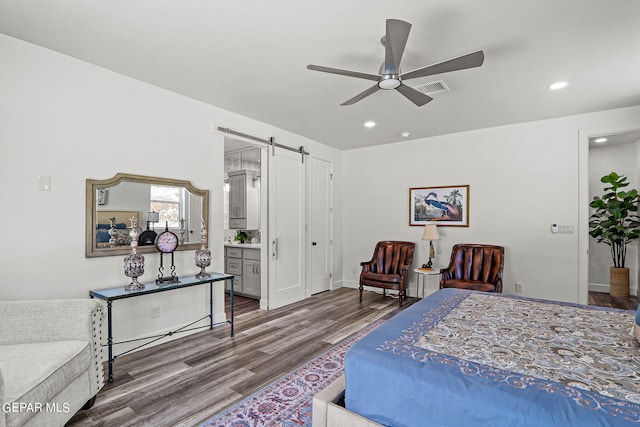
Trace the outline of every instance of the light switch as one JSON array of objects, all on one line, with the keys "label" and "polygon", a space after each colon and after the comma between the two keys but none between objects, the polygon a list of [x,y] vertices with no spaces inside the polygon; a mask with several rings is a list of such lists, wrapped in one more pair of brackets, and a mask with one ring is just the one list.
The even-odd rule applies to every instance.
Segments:
[{"label": "light switch", "polygon": [[552,224],[551,227],[551,232],[554,234],[573,234],[574,232],[574,226],[572,225],[566,225]]},{"label": "light switch", "polygon": [[50,191],[51,189],[51,176],[45,175],[39,175],[38,178],[38,190],[41,191]]},{"label": "light switch", "polygon": [[573,225],[559,225],[558,230],[559,234],[572,234],[574,233],[574,229]]}]

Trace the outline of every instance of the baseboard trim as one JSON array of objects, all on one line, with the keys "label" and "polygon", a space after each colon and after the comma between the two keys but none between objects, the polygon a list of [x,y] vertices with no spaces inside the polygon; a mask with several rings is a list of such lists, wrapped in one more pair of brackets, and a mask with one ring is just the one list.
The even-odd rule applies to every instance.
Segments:
[{"label": "baseboard trim", "polygon": [[[588,286],[588,291],[593,292],[610,293],[610,285],[608,284],[589,283]],[[630,295],[632,296],[636,296],[638,295],[638,291],[637,287],[630,287]]]},{"label": "baseboard trim", "polygon": [[588,286],[588,290],[591,292],[596,292],[609,293],[610,291],[610,286],[607,284],[589,283]]}]

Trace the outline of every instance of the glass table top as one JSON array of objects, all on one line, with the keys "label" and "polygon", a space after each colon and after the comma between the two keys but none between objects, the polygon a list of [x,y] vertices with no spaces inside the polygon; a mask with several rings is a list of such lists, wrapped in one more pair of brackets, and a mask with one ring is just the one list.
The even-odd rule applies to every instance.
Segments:
[{"label": "glass table top", "polygon": [[144,283],[144,289],[129,291],[125,290],[126,284],[116,287],[90,291],[90,296],[96,298],[107,300],[113,300],[133,297],[141,295],[181,288],[207,283],[229,280],[235,277],[233,275],[220,273],[208,273],[211,275],[206,278],[197,278],[193,276],[180,277],[178,283],[171,283],[157,284],[154,282]]}]

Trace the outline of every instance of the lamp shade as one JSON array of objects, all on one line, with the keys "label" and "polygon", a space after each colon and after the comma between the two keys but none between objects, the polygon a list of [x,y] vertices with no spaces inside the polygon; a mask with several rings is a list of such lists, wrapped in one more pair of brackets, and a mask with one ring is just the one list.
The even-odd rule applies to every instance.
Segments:
[{"label": "lamp shade", "polygon": [[422,240],[439,240],[439,234],[438,236],[437,226],[433,224],[426,224],[424,230]]}]

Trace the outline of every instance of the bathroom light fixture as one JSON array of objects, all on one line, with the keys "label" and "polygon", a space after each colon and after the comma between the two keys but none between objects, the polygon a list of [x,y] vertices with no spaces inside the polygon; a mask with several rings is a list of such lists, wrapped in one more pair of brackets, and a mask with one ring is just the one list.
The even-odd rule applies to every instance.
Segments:
[{"label": "bathroom light fixture", "polygon": [[564,81],[560,81],[553,83],[547,87],[552,90],[557,90],[565,88],[568,84],[568,82]]},{"label": "bathroom light fixture", "polygon": [[373,121],[368,121],[364,123],[364,126],[368,128],[372,128],[376,126],[376,123]]}]

